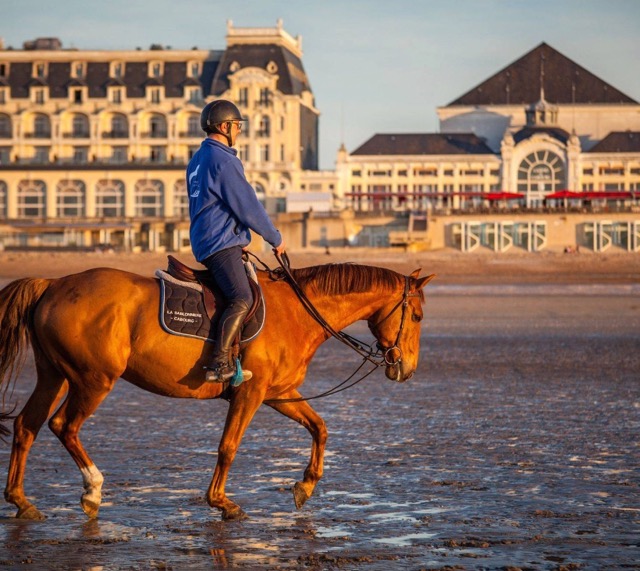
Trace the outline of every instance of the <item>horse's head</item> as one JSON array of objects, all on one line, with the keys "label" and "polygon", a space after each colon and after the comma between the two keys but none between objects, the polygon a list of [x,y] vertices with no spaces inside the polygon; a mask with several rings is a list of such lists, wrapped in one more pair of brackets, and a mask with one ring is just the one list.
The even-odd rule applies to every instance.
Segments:
[{"label": "horse's head", "polygon": [[405,277],[404,289],[400,298],[396,295],[389,296],[388,301],[368,319],[369,328],[377,339],[378,346],[383,353],[385,361],[385,375],[391,380],[403,382],[409,379],[414,373],[417,367],[419,354],[421,322],[423,318],[422,303],[424,299],[423,288],[430,280],[434,278],[435,274],[424,277],[419,277],[420,270],[416,270],[409,276]]}]

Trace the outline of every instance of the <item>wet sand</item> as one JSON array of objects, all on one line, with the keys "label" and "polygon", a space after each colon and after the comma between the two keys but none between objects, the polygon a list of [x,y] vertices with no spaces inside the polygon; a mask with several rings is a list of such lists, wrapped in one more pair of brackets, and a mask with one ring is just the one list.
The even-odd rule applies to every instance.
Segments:
[{"label": "wet sand", "polygon": [[[83,427],[83,441],[106,478],[100,518],[88,521],[78,506],[83,484],[74,463],[45,426],[34,447],[27,468],[26,493],[49,518],[44,522],[16,522],[14,506],[0,505],[0,568],[46,569],[526,569],[640,569],[640,455],[637,442],[640,429],[640,264],[637,255],[554,255],[474,256],[451,252],[400,255],[383,251],[372,257],[367,253],[291,254],[294,267],[347,259],[409,271],[420,265],[439,276],[427,289],[420,369],[410,382],[396,385],[377,373],[345,393],[313,402],[330,429],[324,477],[310,501],[297,512],[290,489],[307,462],[311,440],[304,429],[267,408],[259,410],[243,441],[226,487],[251,518],[242,522],[221,522],[202,497],[210,481],[227,403],[181,401],[154,396],[122,382]],[[62,275],[98,264],[150,273],[164,260],[162,256],[61,255],[41,258],[0,253],[0,281],[23,275]],[[303,391],[306,396],[324,391],[349,375],[360,361],[346,348],[330,340],[318,351]],[[27,363],[11,402],[24,403],[33,385],[33,364]],[[5,480],[10,446],[0,446],[0,479]],[[367,339],[366,325],[358,323],[349,331]]]}]

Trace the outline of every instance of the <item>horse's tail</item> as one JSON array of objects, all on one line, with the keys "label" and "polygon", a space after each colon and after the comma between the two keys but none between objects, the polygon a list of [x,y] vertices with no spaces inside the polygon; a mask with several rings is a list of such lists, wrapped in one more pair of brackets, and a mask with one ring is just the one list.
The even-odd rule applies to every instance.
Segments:
[{"label": "horse's tail", "polygon": [[[15,381],[25,361],[30,341],[30,334],[32,327],[34,310],[38,302],[51,283],[49,279],[40,279],[24,278],[12,282],[0,291],[0,388],[2,388],[2,404],[11,379]],[[0,423],[5,420],[7,415],[3,413],[0,417]]]}]

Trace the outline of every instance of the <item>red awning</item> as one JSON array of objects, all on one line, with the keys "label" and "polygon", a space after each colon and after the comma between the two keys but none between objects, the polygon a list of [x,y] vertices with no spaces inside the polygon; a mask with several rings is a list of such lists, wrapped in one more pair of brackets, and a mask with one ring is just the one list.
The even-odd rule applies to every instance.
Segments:
[{"label": "red awning", "polygon": [[584,193],[566,190],[560,190],[549,194],[544,197],[546,199],[585,199]]},{"label": "red awning", "polygon": [[635,193],[628,191],[583,191],[583,192],[564,190],[559,190],[559,191],[551,193],[545,196],[545,199],[565,199],[586,200],[609,199],[631,199],[635,198]]},{"label": "red awning", "polygon": [[634,198],[634,193],[629,191],[586,191],[582,194],[584,194],[586,199],[630,199]]},{"label": "red awning", "polygon": [[521,193],[509,192],[501,191],[503,192],[490,192],[484,195],[483,194],[483,198],[493,201],[500,200],[505,200],[522,199],[525,195]]}]

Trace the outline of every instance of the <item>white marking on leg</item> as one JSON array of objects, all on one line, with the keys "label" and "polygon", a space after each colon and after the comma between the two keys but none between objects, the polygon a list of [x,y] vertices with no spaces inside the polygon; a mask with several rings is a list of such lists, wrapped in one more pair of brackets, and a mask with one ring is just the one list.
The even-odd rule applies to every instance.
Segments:
[{"label": "white marking on leg", "polygon": [[104,477],[94,464],[92,464],[80,470],[82,474],[85,492],[83,495],[83,499],[90,500],[99,506],[101,502],[101,489],[104,481]]}]

